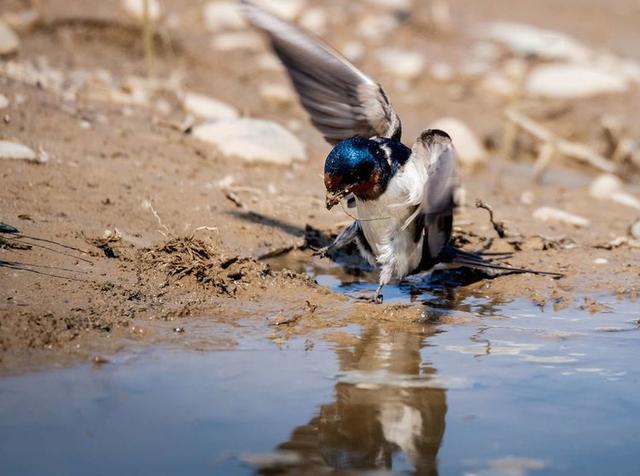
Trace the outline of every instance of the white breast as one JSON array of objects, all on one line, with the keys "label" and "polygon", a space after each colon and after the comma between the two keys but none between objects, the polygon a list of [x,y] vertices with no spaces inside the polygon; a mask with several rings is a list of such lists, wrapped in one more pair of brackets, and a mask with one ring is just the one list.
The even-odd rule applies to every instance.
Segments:
[{"label": "white breast", "polygon": [[426,169],[422,164],[409,160],[397,174],[391,180],[384,194],[380,196],[378,200],[370,201],[356,200],[357,216],[359,220],[364,234],[374,253],[383,273],[390,273],[390,277],[401,279],[418,267],[422,256],[422,237],[414,243],[415,229],[415,221],[406,226],[415,209],[415,201],[422,196],[426,179]]}]

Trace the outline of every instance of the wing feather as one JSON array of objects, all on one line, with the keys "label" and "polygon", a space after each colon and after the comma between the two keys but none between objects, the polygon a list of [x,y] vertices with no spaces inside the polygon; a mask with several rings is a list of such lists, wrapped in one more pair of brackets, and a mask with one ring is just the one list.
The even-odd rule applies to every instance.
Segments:
[{"label": "wing feather", "polygon": [[283,63],[304,107],[310,115],[313,123],[329,143],[333,144],[357,135],[365,137],[379,136],[400,140],[401,132],[401,122],[381,86],[359,70],[338,52],[319,39],[303,31],[284,20],[260,8],[249,1],[243,0],[244,14],[252,24],[267,34],[273,49]]},{"label": "wing feather", "polygon": [[416,214],[421,214],[423,218],[425,237],[425,244],[424,251],[429,253],[431,258],[436,258],[444,249],[449,242],[452,233],[453,217],[453,211],[455,207],[454,193],[458,183],[455,164],[455,153],[451,140],[447,134],[437,130],[425,130],[413,146],[411,159],[422,163],[426,168],[426,179]]}]

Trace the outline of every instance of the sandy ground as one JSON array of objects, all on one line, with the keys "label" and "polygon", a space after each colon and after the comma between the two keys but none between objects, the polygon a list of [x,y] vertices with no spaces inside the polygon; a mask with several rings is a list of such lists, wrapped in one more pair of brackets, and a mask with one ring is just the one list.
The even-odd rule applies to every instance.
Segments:
[{"label": "sandy ground", "polygon": [[[24,235],[55,241],[73,249],[42,241],[8,239],[0,247],[0,366],[4,372],[93,358],[132,345],[151,343],[179,333],[181,319],[206,319],[212,323],[250,318],[264,320],[280,314],[296,320],[295,333],[321,327],[333,330],[347,323],[378,319],[400,323],[423,318],[422,307],[360,304],[322,288],[300,273],[275,268],[257,259],[267,253],[296,247],[311,260],[311,250],[304,250],[307,224],[328,236],[349,218],[340,211],[326,212],[321,172],[328,147],[297,104],[272,104],[257,93],[264,81],[288,84],[282,72],[256,69],[256,58],[269,50],[220,52],[212,48],[200,14],[203,2],[162,2],[170,14],[158,28],[155,43],[154,75],[161,79],[183,74],[182,88],[223,99],[247,116],[271,119],[290,126],[307,147],[308,163],[283,166],[247,164],[223,155],[178,128],[186,116],[175,96],[161,91],[147,104],[121,104],[81,92],[73,102],[49,87],[0,76],[0,92],[11,100],[0,126],[0,139],[17,141],[48,152],[47,164],[3,160],[1,171],[0,221],[16,226]],[[378,46],[413,47],[425,52],[430,64],[441,60],[460,65],[475,37],[469,31],[479,22],[500,19],[518,20],[567,32],[593,47],[640,60],[640,49],[630,44],[637,33],[638,6],[631,1],[608,2],[605,11],[599,2],[565,2],[556,10],[557,2],[451,2],[452,30],[444,33],[429,26],[427,7],[422,5],[385,41],[365,40],[366,52],[357,64],[383,84],[404,121],[404,139],[407,143],[432,121],[443,116],[462,117],[490,149],[486,166],[461,171],[469,205],[457,216],[459,241],[469,248],[487,245],[491,250],[515,252],[509,264],[566,273],[562,280],[524,274],[478,281],[456,292],[503,298],[527,297],[539,304],[578,306],[584,294],[616,293],[634,298],[640,271],[640,248],[606,245],[618,236],[628,237],[628,228],[640,215],[638,210],[589,197],[588,188],[596,172],[569,160],[556,158],[540,182],[533,181],[531,140],[521,139],[511,159],[500,153],[505,126],[502,114],[511,99],[486,91],[478,80],[456,76],[445,82],[425,73],[408,85],[389,76],[370,55]],[[19,53],[1,60],[29,64],[42,62],[70,77],[74,71],[107,70],[115,83],[146,74],[140,26],[122,11],[97,1],[52,0],[41,3],[40,21],[29,31],[22,32]],[[640,90],[633,86],[629,92],[576,101],[524,100],[521,108],[563,136],[605,152],[601,118],[612,115],[621,119],[631,137],[640,137],[640,124],[634,119],[640,107]],[[340,2],[315,2],[329,11],[329,26],[325,36],[340,49],[354,34],[348,26],[358,15],[357,9],[341,12]],[[591,225],[583,228],[532,219],[534,209],[551,205],[589,218]],[[507,225],[508,237],[498,239],[485,212],[472,207],[477,197],[489,204]],[[629,191],[637,193],[637,170],[627,165],[623,173]],[[0,9],[13,12],[25,8],[22,1],[8,1]],[[210,346],[224,346],[229,343],[212,335]]]}]

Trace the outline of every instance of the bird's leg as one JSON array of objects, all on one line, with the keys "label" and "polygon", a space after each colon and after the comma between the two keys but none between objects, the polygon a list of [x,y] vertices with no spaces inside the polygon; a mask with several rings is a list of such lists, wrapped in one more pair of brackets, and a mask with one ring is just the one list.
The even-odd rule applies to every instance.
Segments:
[{"label": "bird's leg", "polygon": [[376,290],[374,298],[374,303],[379,304],[381,304],[383,301],[382,289],[384,285],[384,284],[381,283]]},{"label": "bird's leg", "polygon": [[374,298],[374,302],[380,304],[383,302],[382,288],[391,281],[393,270],[393,264],[387,263],[382,266],[381,273],[380,271],[379,285],[376,290]]}]

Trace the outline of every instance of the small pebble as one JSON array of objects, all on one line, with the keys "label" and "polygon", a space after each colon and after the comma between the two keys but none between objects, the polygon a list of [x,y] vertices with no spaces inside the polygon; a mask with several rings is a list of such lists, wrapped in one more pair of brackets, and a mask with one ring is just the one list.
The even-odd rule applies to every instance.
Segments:
[{"label": "small pebble", "polygon": [[238,111],[233,107],[217,99],[200,94],[192,93],[186,93],[183,100],[183,105],[185,110],[199,117],[213,121],[228,119],[234,119],[239,116]]},{"label": "small pebble", "polygon": [[630,233],[633,238],[638,239],[640,240],[640,220],[631,225],[630,229]]},{"label": "small pebble", "polygon": [[481,84],[483,88],[492,93],[507,97],[513,96],[517,89],[516,83],[506,75],[500,72],[489,72],[482,80]]},{"label": "small pebble", "polygon": [[560,222],[578,227],[586,227],[590,225],[590,221],[587,219],[578,215],[567,212],[566,211],[550,207],[542,207],[537,209],[533,213],[533,218],[543,221],[553,221]]},{"label": "small pebble", "polygon": [[12,54],[18,51],[19,45],[20,44],[18,36],[14,32],[4,21],[0,19],[0,56]]},{"label": "small pebble", "polygon": [[253,32],[232,32],[219,34],[214,37],[211,44],[213,48],[219,51],[228,51],[243,50],[256,51],[261,49],[263,44],[259,35]]},{"label": "small pebble", "polygon": [[342,49],[342,53],[345,57],[351,61],[357,61],[362,58],[365,52],[365,47],[361,42],[355,41],[350,41],[345,44]]},{"label": "small pebble", "polygon": [[269,83],[261,85],[260,89],[260,94],[264,99],[273,104],[278,106],[290,104],[296,101],[296,97],[291,88],[285,85],[277,83]]},{"label": "small pebble", "polygon": [[322,35],[326,33],[327,25],[327,16],[325,11],[319,7],[307,9],[302,15],[299,22],[301,26],[317,35]]},{"label": "small pebble", "polygon": [[258,0],[255,2],[262,7],[287,20],[292,21],[302,12],[306,5],[306,0]]},{"label": "small pebble", "polygon": [[[122,0],[122,4],[125,10],[132,16],[140,20],[144,19],[144,0]],[[155,21],[159,19],[162,14],[162,11],[158,0],[148,0],[148,12],[150,20]]]},{"label": "small pebble", "polygon": [[9,102],[8,98],[2,94],[0,94],[0,109],[3,109],[8,107],[10,103]]},{"label": "small pebble", "polygon": [[289,324],[293,323],[299,319],[301,315],[290,315],[286,316],[282,313],[278,313],[277,315],[269,317],[268,321],[270,325],[277,326],[285,324]]},{"label": "small pebble", "polygon": [[215,1],[210,1],[204,6],[203,15],[206,27],[209,31],[218,32],[225,30],[235,30],[245,28],[247,24],[239,7],[239,3],[224,1],[219,2]]},{"label": "small pebble", "polygon": [[432,65],[429,70],[431,75],[436,79],[440,81],[446,82],[452,79],[454,75],[453,68],[449,64],[442,62],[437,62]]},{"label": "small pebble", "polygon": [[100,366],[109,363],[110,361],[106,358],[100,355],[97,355],[93,357],[92,362],[95,366]]},{"label": "small pebble", "polygon": [[172,330],[176,333],[181,334],[185,332],[185,328],[183,327],[176,327]]},{"label": "small pebble", "polygon": [[38,11],[35,9],[26,9],[15,12],[8,12],[4,14],[4,19],[8,25],[16,31],[21,32],[27,32],[32,30],[35,26],[40,18]]},{"label": "small pebble", "polygon": [[277,72],[281,72],[285,69],[282,64],[273,54],[269,53],[265,53],[258,56],[256,63],[259,69],[264,71]]},{"label": "small pebble", "polygon": [[595,198],[603,200],[608,200],[633,208],[640,209],[640,200],[623,189],[624,186],[621,180],[616,176],[612,174],[603,174],[596,178],[592,183],[589,190],[590,195]]},{"label": "small pebble", "polygon": [[593,260],[593,263],[596,264],[601,265],[609,263],[607,262],[609,261],[605,258],[597,258]]},{"label": "small pebble", "polygon": [[533,192],[527,190],[527,191],[522,192],[520,199],[521,203],[527,205],[532,205],[535,200],[535,196]]},{"label": "small pebble", "polygon": [[369,14],[363,17],[357,27],[357,32],[360,37],[370,40],[380,40],[391,34],[399,25],[399,20],[394,15],[377,13],[375,14]]},{"label": "small pebble", "polygon": [[396,48],[387,47],[379,49],[374,55],[384,70],[388,73],[398,78],[410,80],[418,77],[423,72],[426,63],[424,56],[420,52]]}]

